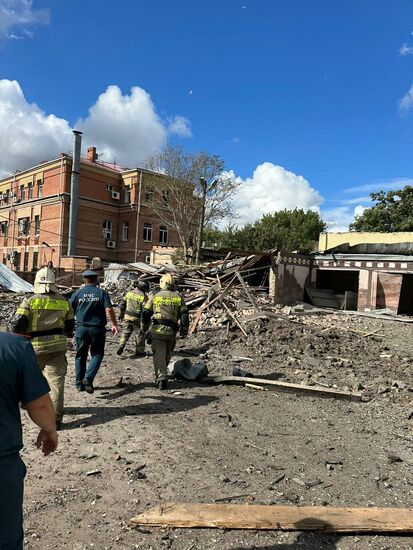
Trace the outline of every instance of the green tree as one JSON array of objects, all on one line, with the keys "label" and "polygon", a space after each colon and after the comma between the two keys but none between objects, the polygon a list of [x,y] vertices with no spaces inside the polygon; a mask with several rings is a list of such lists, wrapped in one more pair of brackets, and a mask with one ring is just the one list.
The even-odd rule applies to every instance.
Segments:
[{"label": "green tree", "polygon": [[377,232],[390,232],[413,231],[413,187],[407,186],[402,189],[388,192],[382,191],[369,195],[376,204],[370,208],[366,209],[362,214],[356,217],[354,222],[350,226],[350,230],[354,231]]},{"label": "green tree", "polygon": [[319,233],[325,230],[326,225],[317,212],[297,209],[293,210],[284,210],[265,215],[253,224],[248,224],[241,228],[230,226],[221,231],[208,229],[206,242],[207,246],[215,246],[221,248],[230,248],[242,250],[252,250],[263,251],[273,249],[297,250],[303,252],[310,252],[314,247],[314,242],[318,241]]}]

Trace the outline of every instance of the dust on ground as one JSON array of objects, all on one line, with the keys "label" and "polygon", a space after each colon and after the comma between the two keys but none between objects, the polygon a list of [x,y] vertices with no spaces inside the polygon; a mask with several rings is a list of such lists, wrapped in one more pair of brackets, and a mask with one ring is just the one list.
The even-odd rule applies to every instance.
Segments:
[{"label": "dust on ground", "polygon": [[116,355],[117,339],[108,338],[106,358],[96,381],[97,391],[91,396],[74,389],[74,353],[70,352],[67,382],[65,428],[60,434],[59,450],[45,459],[33,448],[37,429],[25,418],[25,448],[22,454],[28,468],[25,498],[26,545],[29,550],[61,549],[80,550],[98,549],[251,550],[412,549],[413,537],[393,536],[341,536],[332,534],[212,529],[129,529],[128,520],[148,507],[167,501],[210,502],[234,496],[233,503],[376,507],[411,507],[413,496],[413,437],[412,368],[413,350],[410,325],[342,315],[310,315],[288,321],[275,319],[249,322],[248,337],[224,329],[196,334],[178,343],[177,355],[186,356],[185,350],[200,353],[212,375],[231,374],[234,366],[285,381],[358,390],[366,397],[363,403],[226,386],[203,386],[193,383],[173,382],[165,393],[153,387],[152,358],[131,359],[132,344],[120,359]]}]

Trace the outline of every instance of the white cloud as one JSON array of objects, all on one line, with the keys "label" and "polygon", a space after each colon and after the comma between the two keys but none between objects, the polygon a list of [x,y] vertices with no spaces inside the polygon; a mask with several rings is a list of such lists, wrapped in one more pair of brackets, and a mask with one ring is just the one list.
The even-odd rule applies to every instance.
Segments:
[{"label": "white cloud", "polygon": [[189,120],[182,116],[178,115],[170,120],[168,127],[169,132],[177,135],[181,137],[192,137],[191,124]]},{"label": "white cloud", "polygon": [[84,143],[96,146],[103,161],[111,162],[116,158],[118,163],[132,166],[145,161],[151,154],[162,146],[166,138],[167,129],[157,113],[149,94],[140,87],[132,87],[130,94],[123,95],[119,87],[111,85],[98,98],[96,102],[90,109],[87,118],[78,120],[76,127],[84,132]]},{"label": "white cloud", "polygon": [[413,47],[407,45],[407,43],[404,43],[399,50],[399,55],[401,56],[412,55],[413,53]]},{"label": "white cloud", "polygon": [[70,149],[72,141],[71,129],[67,121],[52,115],[46,115],[35,103],[29,104],[26,100],[18,81],[0,80],[0,173],[9,172],[31,166],[46,158],[50,158]]},{"label": "white cloud", "polygon": [[311,187],[308,181],[303,177],[269,162],[265,162],[256,167],[252,176],[243,181],[234,200],[234,210],[238,215],[237,221],[240,225],[256,221],[264,214],[285,209],[301,208],[307,210],[318,210],[324,199],[317,190]]},{"label": "white cloud", "polygon": [[[189,136],[190,126],[188,119],[178,116],[170,120],[175,123],[173,127],[159,117],[149,94],[141,88],[133,87],[129,94],[123,94],[118,86],[110,86],[98,98],[96,102],[90,109],[87,117],[78,120],[76,127],[84,132],[83,141],[84,147],[95,145],[102,156],[102,160],[112,162],[115,158],[120,165],[132,166],[141,163],[162,146],[171,131]],[[72,151],[72,128],[68,121],[51,114],[47,114],[36,105],[27,101],[18,81],[0,80],[0,174],[25,168],[56,156],[62,152]]]},{"label": "white cloud", "polygon": [[327,226],[327,231],[332,232],[344,232],[348,231],[349,225],[353,222],[356,215],[360,215],[365,209],[365,207],[361,205],[357,205],[354,209],[349,206],[342,206],[330,209],[326,209],[321,211],[321,215],[322,219],[326,222]]},{"label": "white cloud", "polygon": [[403,178],[396,178],[386,181],[380,181],[350,188],[344,189],[343,192],[347,194],[358,193],[373,192],[377,192],[381,190],[394,190],[399,189],[407,185],[413,186],[413,179],[409,178],[401,177]]},{"label": "white cloud", "polygon": [[23,38],[25,36],[32,37],[32,33],[29,29],[36,25],[48,23],[50,18],[49,11],[45,9],[33,9],[33,0],[0,0],[0,40],[4,38],[15,39]]},{"label": "white cloud", "polygon": [[406,94],[399,100],[398,104],[399,110],[401,114],[406,114],[410,110],[413,105],[413,85],[412,85]]}]

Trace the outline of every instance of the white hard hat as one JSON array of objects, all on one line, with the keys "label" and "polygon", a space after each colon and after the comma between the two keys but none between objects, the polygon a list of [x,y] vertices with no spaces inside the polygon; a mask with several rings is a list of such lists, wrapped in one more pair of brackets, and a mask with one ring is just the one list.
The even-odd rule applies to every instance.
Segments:
[{"label": "white hard hat", "polygon": [[56,280],[54,272],[51,268],[46,267],[42,267],[36,274],[34,283],[37,284],[55,284]]}]

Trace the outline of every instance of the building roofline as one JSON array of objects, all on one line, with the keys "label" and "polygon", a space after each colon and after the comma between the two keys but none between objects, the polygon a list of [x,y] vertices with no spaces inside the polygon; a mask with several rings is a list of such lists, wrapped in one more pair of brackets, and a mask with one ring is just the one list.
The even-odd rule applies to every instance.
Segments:
[{"label": "building roofline", "polygon": [[40,163],[29,168],[26,168],[22,170],[17,170],[16,172],[8,174],[4,177],[0,178],[0,185],[8,180],[24,176],[25,173],[31,172],[41,168],[47,166],[51,165],[57,162],[61,162],[61,160],[67,158],[72,158],[68,155],[63,152],[60,156]]}]

